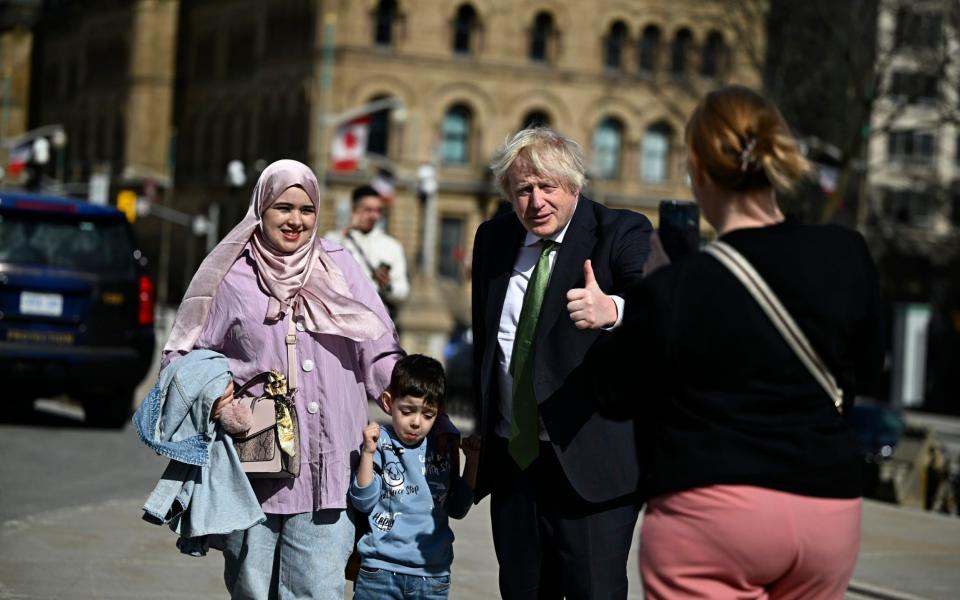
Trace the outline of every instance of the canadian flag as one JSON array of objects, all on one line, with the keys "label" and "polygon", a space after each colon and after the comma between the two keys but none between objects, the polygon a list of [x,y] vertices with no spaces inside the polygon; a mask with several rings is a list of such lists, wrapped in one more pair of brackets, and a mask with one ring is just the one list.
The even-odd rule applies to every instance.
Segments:
[{"label": "canadian flag", "polygon": [[25,142],[13,147],[9,153],[7,171],[12,176],[16,176],[25,169],[32,156],[32,140],[29,142]]},{"label": "canadian flag", "polygon": [[370,124],[370,115],[363,115],[341,125],[336,129],[331,149],[332,169],[339,172],[356,170],[359,162],[366,152],[367,140]]}]

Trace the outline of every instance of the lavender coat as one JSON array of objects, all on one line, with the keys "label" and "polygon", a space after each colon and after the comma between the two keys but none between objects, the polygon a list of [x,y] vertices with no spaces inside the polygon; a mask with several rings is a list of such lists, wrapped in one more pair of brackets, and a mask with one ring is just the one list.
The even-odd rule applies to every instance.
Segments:
[{"label": "lavender coat", "polygon": [[[296,479],[252,479],[251,483],[265,513],[293,514],[325,509],[346,508],[351,472],[357,463],[363,428],[367,423],[367,398],[377,398],[388,385],[394,364],[403,354],[394,327],[372,284],[350,254],[334,243],[321,239],[323,249],[342,272],[354,298],[372,309],[388,325],[389,333],[374,341],[356,342],[340,336],[297,330],[297,383],[296,408],[300,426],[301,473]],[[213,300],[210,312],[195,347],[215,350],[227,356],[237,387],[260,372],[274,368],[286,373],[286,320],[270,324],[264,321],[269,297],[258,287],[254,263],[245,249],[223,279]]]}]

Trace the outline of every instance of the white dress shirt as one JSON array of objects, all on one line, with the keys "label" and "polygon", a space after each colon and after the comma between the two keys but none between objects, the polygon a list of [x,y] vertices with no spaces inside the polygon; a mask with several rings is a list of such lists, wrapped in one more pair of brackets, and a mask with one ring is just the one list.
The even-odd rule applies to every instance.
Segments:
[{"label": "white dress shirt", "polygon": [[328,231],[323,237],[339,244],[352,254],[374,285],[375,289],[379,289],[372,272],[383,263],[390,267],[389,274],[390,279],[389,290],[384,295],[385,299],[393,303],[400,303],[408,297],[410,288],[407,276],[406,260],[403,248],[399,241],[375,227],[369,233],[365,234],[355,229],[348,229],[349,235],[345,236],[343,231]]},{"label": "white dress shirt", "polygon": [[[503,305],[498,326],[497,379],[499,394],[499,408],[501,417],[495,425],[495,434],[509,439],[512,410],[512,394],[513,378],[509,371],[517,326],[527,286],[538,261],[542,247],[540,243],[541,238],[527,232],[514,264]],[[560,244],[549,254],[549,267],[551,274],[570,222],[564,228],[548,238]],[[624,301],[620,296],[611,296],[617,308],[617,320],[608,330],[618,327],[622,320]],[[540,431],[540,440],[549,440],[541,422]],[[568,313],[564,318],[570,318]]]}]

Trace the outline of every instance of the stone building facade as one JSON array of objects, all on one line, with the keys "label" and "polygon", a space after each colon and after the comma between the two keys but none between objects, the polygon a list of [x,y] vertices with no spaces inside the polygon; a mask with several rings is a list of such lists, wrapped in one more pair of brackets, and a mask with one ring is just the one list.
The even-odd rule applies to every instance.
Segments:
[{"label": "stone building facade", "polygon": [[[588,3],[566,0],[199,0],[107,0],[92,3],[50,2],[35,29],[32,123],[63,122],[69,135],[67,172],[73,180],[84,181],[94,169],[109,165],[115,189],[126,185],[187,214],[207,214],[211,205],[218,207],[221,236],[244,213],[252,184],[265,164],[285,156],[310,163],[326,186],[320,228],[338,227],[346,216],[350,188],[388,170],[396,188],[385,227],[404,244],[423,302],[414,297],[401,315],[409,349],[437,352],[441,333],[469,316],[465,299],[474,230],[497,208],[499,197],[486,168],[498,145],[526,123],[547,123],[580,142],[590,163],[588,196],[608,205],[641,211],[654,218],[661,199],[689,199],[682,134],[685,119],[702,92],[731,81],[760,88],[760,68],[744,48],[763,56],[763,19],[737,21],[736,3],[720,0],[598,0]],[[329,150],[338,117],[382,99],[391,99],[391,107],[372,113],[367,157],[354,172],[332,171]],[[438,184],[432,273],[416,268],[423,251],[425,205],[417,190],[419,167],[433,166]],[[185,273],[169,277],[172,299],[202,253],[182,257],[186,244],[173,244],[169,267]],[[147,216],[136,223],[148,245],[161,240],[158,223]],[[226,164],[238,160],[247,176],[244,183],[225,184]],[[420,327],[436,330],[425,337],[415,337]]]},{"label": "stone building facade", "polygon": [[926,258],[934,266],[943,266],[960,259],[960,5],[951,0],[930,0],[922,2],[884,0],[880,5],[877,35],[877,68],[882,87],[872,114],[867,163],[869,193],[864,204],[861,225],[873,239],[878,255],[902,254]]}]

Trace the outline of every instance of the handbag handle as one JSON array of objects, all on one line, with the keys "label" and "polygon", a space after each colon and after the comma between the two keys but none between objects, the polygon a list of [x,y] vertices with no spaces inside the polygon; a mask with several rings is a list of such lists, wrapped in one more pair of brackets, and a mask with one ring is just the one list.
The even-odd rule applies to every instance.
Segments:
[{"label": "handbag handle", "polygon": [[807,338],[783,305],[761,276],[743,255],[727,243],[718,240],[707,245],[703,250],[716,259],[734,275],[754,298],[791,348],[832,400],[838,412],[842,414],[843,392],[830,372]]}]

